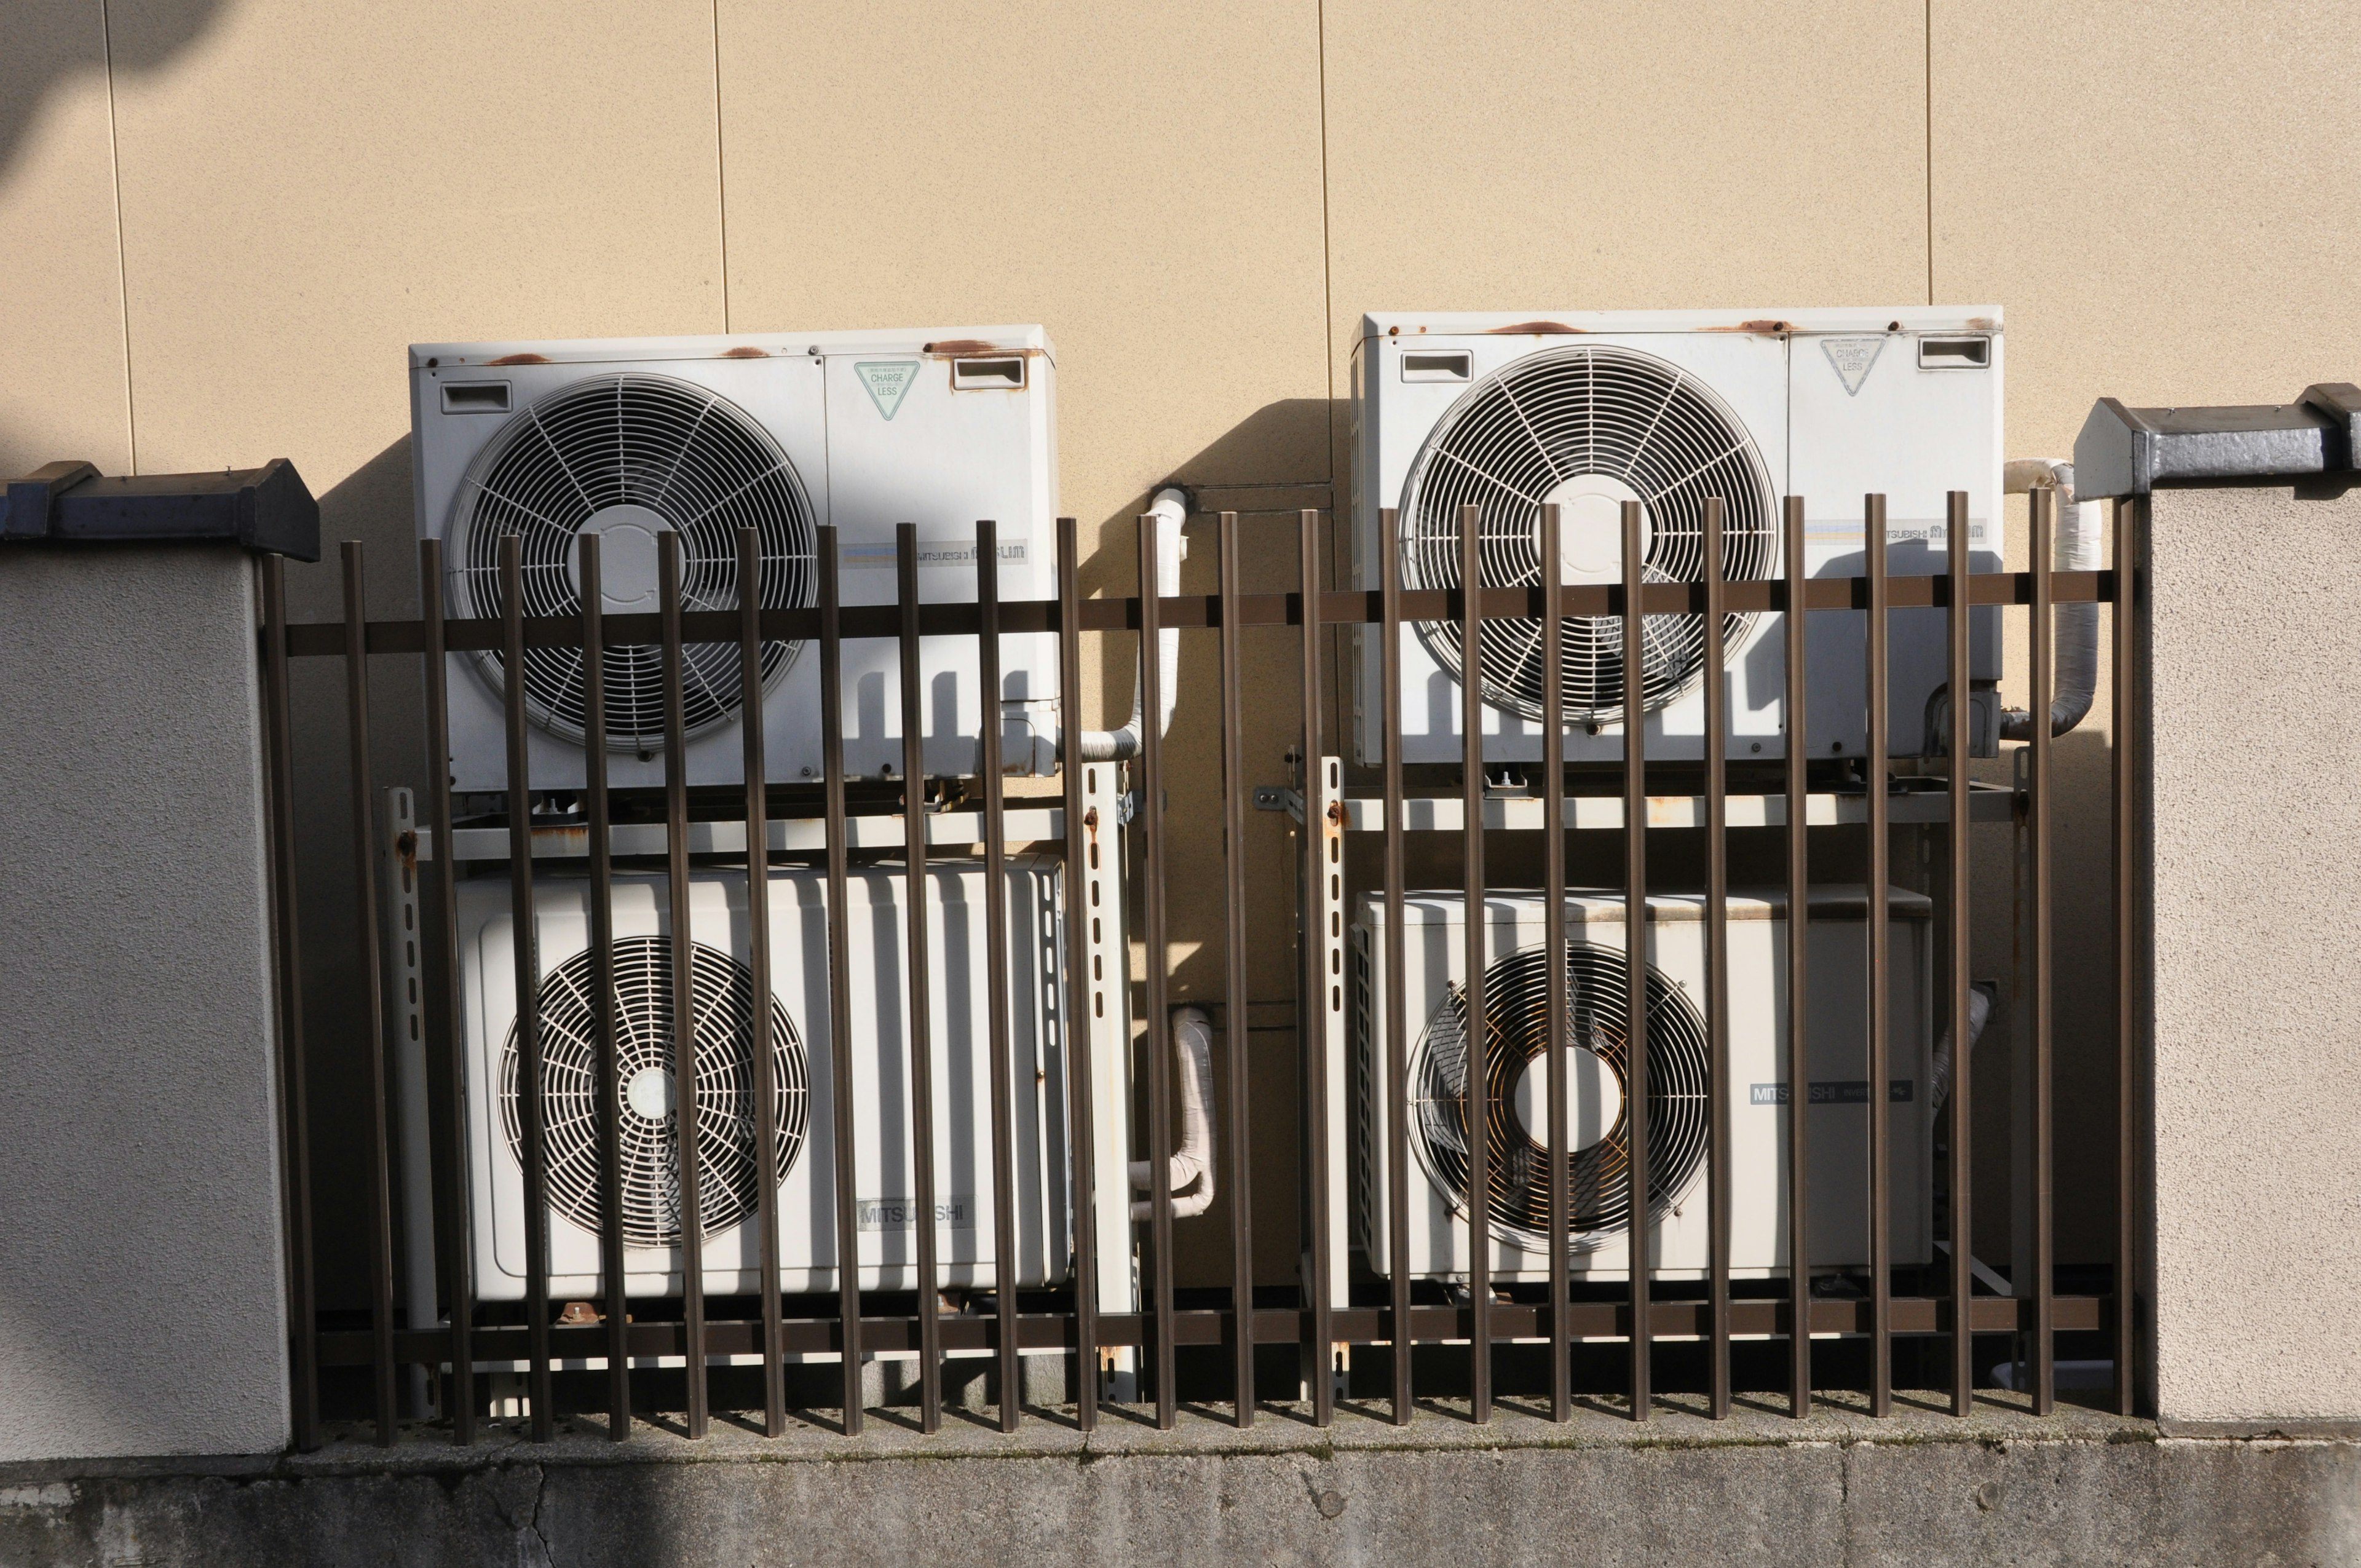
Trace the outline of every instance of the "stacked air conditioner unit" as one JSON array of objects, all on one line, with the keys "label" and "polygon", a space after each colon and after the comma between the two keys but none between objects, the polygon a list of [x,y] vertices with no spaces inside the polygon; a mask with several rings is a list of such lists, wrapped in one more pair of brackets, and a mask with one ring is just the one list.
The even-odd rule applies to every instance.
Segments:
[{"label": "stacked air conditioner unit", "polygon": [[[1699,583],[1706,502],[1724,504],[1723,573],[1736,582],[1784,576],[1786,498],[1804,498],[1806,574],[1850,578],[1863,574],[1865,496],[1886,497],[1886,569],[1897,576],[1948,571],[1948,492],[1966,491],[1972,569],[2000,567],[2002,334],[1998,310],[1904,309],[1367,315],[1355,350],[1353,569],[1357,587],[1379,588],[1389,527],[1409,590],[1460,587],[1464,508],[1477,507],[1486,586],[1539,584],[1542,507],[1561,507],[1559,576],[1571,585],[1623,581],[1623,504],[1639,503],[1645,581]],[[1472,1139],[1489,1148],[1490,1271],[1502,1281],[1547,1277],[1543,909],[1538,894],[1495,893],[1484,909],[1488,1057],[1471,1064],[1464,999],[1466,906],[1460,894],[1419,893],[1404,905],[1409,1255],[1394,1257],[1389,1213],[1383,902],[1368,894],[1349,905],[1350,1022],[1331,1008],[1332,1113],[1351,1115],[1350,1169],[1330,1172],[1331,1208],[1355,1215],[1355,1239],[1378,1274],[1466,1277]],[[1894,891],[1888,1083],[1867,1080],[1866,894],[1859,887],[1816,889],[1808,914],[1808,1082],[1787,1082],[1784,954],[1795,928],[1782,896],[1740,896],[1730,909],[1733,1266],[1743,1275],[1785,1270],[1785,1141],[1799,1124],[1809,1144],[1811,1266],[1867,1263],[1868,1100],[1890,1097],[1894,1260],[1924,1260],[1928,1249],[1928,906],[1916,894]],[[1724,682],[1730,760],[1862,759],[1867,745],[1865,617],[1831,610],[1810,617],[1803,733],[1790,731],[1779,615],[1741,612],[1726,620],[1724,667],[1706,670],[1701,617],[1650,617],[1640,671],[1624,669],[1620,618],[1573,616],[1563,628],[1563,709],[1544,713],[1538,623],[1488,620],[1479,664],[1487,763],[1537,763],[1546,724],[1560,723],[1572,767],[1620,762],[1636,708],[1651,762],[1702,759],[1705,682]],[[1565,955],[1572,1000],[1573,1269],[1593,1278],[1629,1276],[1631,1231],[1622,897],[1607,892],[1570,899]],[[1649,901],[1650,1266],[1675,1277],[1707,1267],[1705,1003],[1702,901],[1676,895]],[[1381,762],[1394,732],[1406,764],[1461,764],[1462,686],[1470,663],[1456,623],[1409,623],[1390,651],[1372,626],[1355,638],[1355,757]],[[1945,610],[1914,608],[1890,619],[1889,753],[1939,755],[1948,701]],[[1997,750],[1998,610],[1974,613],[1968,700],[1975,753]],[[1470,1072],[1490,1083],[1489,1124],[1468,1126]],[[1384,710],[1385,654],[1400,661],[1401,710]]]},{"label": "stacked air conditioner unit", "polygon": [[[414,345],[411,356],[419,531],[445,542],[446,611],[456,619],[502,613],[501,542],[522,536],[525,613],[564,618],[579,612],[579,540],[597,533],[609,616],[656,611],[660,538],[678,536],[686,609],[815,605],[819,526],[839,530],[843,604],[895,602],[897,524],[917,524],[922,599],[974,600],[977,520],[995,521],[1003,600],[1054,598],[1054,360],[1038,326],[607,341]],[[996,1276],[986,984],[995,960],[1006,966],[1016,1280],[1032,1286],[1064,1277],[1071,1263],[1065,1089],[1071,1051],[1106,1050],[1118,1103],[1128,1034],[1119,978],[1086,1020],[1069,1019],[1060,930],[1090,872],[1019,855],[1008,862],[1006,953],[987,951],[981,862],[939,860],[917,886],[898,863],[856,865],[848,912],[851,1083],[831,1080],[826,878],[805,868],[767,871],[777,1168],[756,1170],[745,868],[699,863],[689,890],[702,1258],[708,1291],[755,1289],[760,1182],[776,1185],[781,1290],[828,1290],[837,1284],[836,1205],[856,1205],[862,1288],[916,1288],[906,919],[919,898],[928,925],[939,1284],[989,1285]],[[636,1295],[681,1289],[676,1087],[670,1038],[674,927],[664,875],[633,871],[614,879],[614,993],[620,1027],[626,1288]],[[458,930],[476,1288],[486,1298],[520,1296],[526,1277],[515,921],[505,878],[461,883]],[[558,860],[536,869],[532,905],[543,1043],[552,1291],[599,1294],[596,1089],[588,877]],[[785,641],[763,648],[762,692],[742,690],[735,645],[690,644],[686,651],[686,783],[739,784],[743,711],[761,702],[769,781],[795,785],[823,776],[818,650]],[[531,793],[573,791],[585,783],[582,654],[534,648],[519,673],[495,653],[452,656],[450,777],[459,792],[510,792],[501,710],[508,681],[524,681]],[[1053,772],[1060,753],[1054,636],[1005,636],[1001,691],[982,691],[973,638],[931,637],[924,644],[925,765],[934,777],[974,773],[983,722],[1002,724],[1010,772]],[[664,784],[662,650],[643,644],[605,651],[609,784],[622,791]],[[890,776],[903,762],[898,651],[891,638],[842,643],[845,770],[853,776]],[[832,1102],[851,1096],[856,1190],[838,1190]],[[1121,953],[1120,894],[1093,887],[1106,942]],[[739,580],[737,530],[758,532],[760,581]],[[1104,1136],[1104,1186],[1119,1192],[1127,1141]],[[1114,769],[1089,769],[1114,832]],[[405,1043],[396,1065],[423,1081],[423,1055]]]},{"label": "stacked air conditioner unit", "polygon": [[[1546,905],[1533,894],[1491,894],[1484,906],[1486,1052],[1472,1062],[1465,997],[1467,905],[1458,894],[1416,893],[1403,903],[1406,1143],[1410,1157],[1407,1271],[1415,1278],[1465,1278],[1470,1265],[1471,1070],[1488,1084],[1488,1266],[1496,1281],[1546,1280],[1549,1256]],[[1871,904],[1860,886],[1814,888],[1807,905],[1807,1080],[1800,1091],[1789,1081],[1784,977],[1795,926],[1783,894],[1741,892],[1730,902],[1730,1080],[1732,1270],[1743,1277],[1786,1270],[1787,1138],[1799,1119],[1808,1141],[1810,1264],[1824,1268],[1866,1265],[1869,1102],[1866,929]],[[1569,1029],[1566,1070],[1570,1266],[1577,1277],[1627,1277],[1632,1226],[1624,900],[1615,894],[1570,894],[1565,923]],[[1686,894],[1648,900],[1646,975],[1651,1266],[1664,1277],[1701,1277],[1709,1263],[1707,1167],[1709,1106],[1704,901]],[[1931,905],[1898,888],[1887,894],[1892,939],[1887,994],[1892,1255],[1897,1263],[1926,1262],[1929,1249]],[[1351,1182],[1355,1240],[1381,1276],[1396,1266],[1390,1243],[1384,901],[1361,899],[1351,924],[1351,1055],[1331,1058],[1355,1105]]]},{"label": "stacked air conditioner unit", "polygon": [[[1457,587],[1461,508],[1478,507],[1487,585],[1537,584],[1540,506],[1560,504],[1562,580],[1585,585],[1622,580],[1620,503],[1641,502],[1646,581],[1702,581],[1701,518],[1708,497],[1725,502],[1724,573],[1735,581],[1783,575],[1783,499],[1804,497],[1809,575],[1854,577],[1863,570],[1863,496],[1887,497],[1888,571],[1920,576],[1947,570],[1946,492],[1967,491],[1975,570],[1999,568],[2002,339],[1999,311],[1909,308],[1744,313],[1694,312],[1367,315],[1355,355],[1355,572],[1364,589],[1381,586],[1383,512],[1393,509],[1406,588]],[[1697,617],[1650,619],[1640,681],[1647,756],[1657,761],[1702,756],[1702,624]],[[1569,762],[1619,759],[1626,711],[1619,620],[1575,616],[1565,625],[1563,663]],[[1466,661],[1456,624],[1427,621],[1401,631],[1403,760],[1411,763],[1461,761],[1459,684]],[[1866,741],[1862,615],[1837,611],[1810,618],[1806,747],[1810,756],[1861,756]],[[1725,626],[1730,753],[1735,761],[1784,756],[1784,667],[1773,616],[1737,614]],[[1491,762],[1537,762],[1543,724],[1537,625],[1488,622],[1479,670],[1487,700],[1483,755]],[[1890,746],[1895,757],[1936,753],[1942,739],[1927,728],[1946,682],[1943,610],[1898,610],[1891,620]],[[1974,751],[1990,755],[1996,744],[1999,615],[1977,612],[1971,661]],[[1385,740],[1378,630],[1360,632],[1355,735],[1360,761],[1379,761]]]}]

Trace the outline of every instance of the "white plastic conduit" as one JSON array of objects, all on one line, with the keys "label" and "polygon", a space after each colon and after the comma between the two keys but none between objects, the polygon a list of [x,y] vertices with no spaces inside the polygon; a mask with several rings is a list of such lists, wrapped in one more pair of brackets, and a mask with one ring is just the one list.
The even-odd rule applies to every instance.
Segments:
[{"label": "white plastic conduit", "polygon": [[[1174,1197],[1170,1211],[1176,1219],[1204,1213],[1215,1197],[1213,1136],[1209,1110],[1212,1102],[1211,1018],[1201,1007],[1182,1006],[1171,1014],[1171,1033],[1180,1076],[1182,1146],[1170,1157],[1169,1184]],[[1156,1179],[1153,1161],[1130,1162],[1129,1179],[1135,1189],[1152,1190]],[[1137,1222],[1153,1218],[1153,1199],[1133,1201],[1130,1216]]]},{"label": "white plastic conduit", "polygon": [[[2075,498],[2073,465],[2058,458],[2012,462],[2005,466],[2004,488],[2010,493],[2054,488],[2059,496],[2059,522],[2054,543],[2055,571],[2092,571],[2102,565],[2102,529],[2099,502],[2081,502]],[[2051,735],[2064,735],[2087,717],[2092,702],[2097,675],[2098,604],[2072,603],[2054,606],[2055,689],[2050,713]],[[2001,739],[2026,742],[2033,736],[2033,718],[2027,710],[2010,708],[2001,715]]]},{"label": "white plastic conduit", "polygon": [[[1159,598],[1178,597],[1180,567],[1187,551],[1181,531],[1190,508],[1187,494],[1176,486],[1167,486],[1157,491],[1146,514],[1155,519],[1156,582]],[[1084,762],[1126,761],[1137,755],[1144,727],[1142,688],[1136,677],[1134,708],[1126,726],[1112,731],[1082,730],[1079,736],[1079,759]],[[1180,643],[1177,630],[1167,629],[1160,632],[1159,652],[1160,674],[1160,734],[1170,733],[1179,686]],[[1079,712],[1079,694],[1070,694],[1066,699]]]}]

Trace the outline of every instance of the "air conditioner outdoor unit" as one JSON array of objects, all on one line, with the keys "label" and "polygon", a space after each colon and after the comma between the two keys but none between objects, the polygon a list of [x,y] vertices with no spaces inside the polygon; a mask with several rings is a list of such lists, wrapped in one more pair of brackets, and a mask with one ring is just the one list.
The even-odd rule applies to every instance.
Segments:
[{"label": "air conditioner outdoor unit", "polygon": [[[1406,1091],[1411,1165],[1407,1268],[1415,1278],[1464,1278],[1470,1266],[1465,897],[1422,892],[1404,899]],[[1546,1280],[1548,1268],[1545,904],[1533,894],[1491,894],[1485,906],[1489,1260],[1496,1281]],[[1618,894],[1576,893],[1566,902],[1570,1266],[1576,1277],[1627,1278],[1631,1236],[1624,903]],[[1811,1266],[1833,1269],[1868,1263],[1867,899],[1861,887],[1823,886],[1810,892],[1807,955],[1809,1081],[1805,1092]],[[1653,1268],[1667,1277],[1702,1277],[1709,1266],[1707,1164],[1709,1105],[1703,899],[1675,894],[1648,900],[1649,1133]],[[1793,930],[1783,893],[1734,894],[1729,914],[1732,1272],[1744,1277],[1785,1273],[1790,1085],[1785,1057],[1785,948]],[[1931,1236],[1929,1083],[1930,901],[1894,888],[1888,988],[1891,1245],[1896,1265],[1927,1262]],[[1352,924],[1352,1196],[1356,1241],[1381,1276],[1397,1266],[1389,1249],[1383,899],[1365,896]]]},{"label": "air conditioner outdoor unit", "polygon": [[[975,522],[995,521],[1003,599],[1054,598],[1055,373],[1049,341],[1038,325],[553,342],[417,345],[409,349],[419,533],[444,540],[446,611],[455,618],[500,615],[501,538],[521,535],[527,615],[577,615],[579,537],[598,534],[604,605],[610,615],[657,610],[659,534],[679,535],[686,608],[725,610],[739,605],[736,531],[758,531],[765,607],[816,605],[816,527],[839,527],[844,605],[895,602],[896,524],[919,526],[921,597],[929,601],[973,600]],[[927,769],[939,776],[975,773],[983,712],[1000,714],[1010,772],[1051,772],[1056,753],[1056,646],[1053,635],[1004,637],[1001,693],[981,694],[973,639],[935,637],[926,644]],[[622,788],[664,783],[662,658],[654,643],[608,651],[605,668],[611,784]],[[684,684],[689,784],[735,784],[741,774],[740,652],[733,643],[690,644]],[[583,677],[577,650],[530,649],[525,660],[532,785],[563,790],[582,785]],[[816,780],[822,768],[817,650],[773,641],[762,654],[767,769],[774,782]],[[877,775],[901,762],[897,655],[892,640],[860,639],[842,646],[846,769]],[[506,788],[500,653],[453,654],[450,724],[456,788],[484,792]]]},{"label": "air conditioner outdoor unit", "polygon": [[[2000,568],[2003,339],[1998,308],[1854,310],[1366,315],[1354,364],[1354,568],[1359,587],[1382,586],[1381,511],[1397,508],[1403,586],[1413,590],[1459,586],[1461,507],[1478,506],[1487,585],[1536,585],[1541,505],[1562,505],[1562,580],[1591,585],[1621,581],[1620,502],[1641,501],[1647,581],[1701,581],[1700,521],[1708,497],[1725,500],[1724,569],[1733,581],[1782,576],[1783,498],[1806,499],[1806,565],[1812,576],[1860,576],[1865,494],[1888,497],[1888,571],[1900,576],[1947,570],[1946,492],[1967,491],[1975,570]],[[1620,758],[1625,706],[1620,619],[1569,617],[1564,637],[1565,757],[1576,762]],[[1427,621],[1402,630],[1402,758],[1411,763],[1461,762],[1459,682],[1466,661],[1456,624]],[[1806,735],[1808,754],[1861,756],[1866,744],[1862,613],[1817,611],[1810,617]],[[1651,759],[1702,756],[1702,618],[1650,618],[1642,687]],[[1784,756],[1784,658],[1775,615],[1735,614],[1725,626],[1730,753],[1735,760]],[[1542,677],[1536,622],[1487,622],[1481,663],[1488,761],[1540,760]],[[1944,610],[1896,610],[1890,625],[1890,751],[1900,757],[1939,752],[1941,722],[1927,729],[1946,677]],[[1996,608],[1975,614],[1971,679],[1975,753],[1994,751],[2001,626]],[[1356,745],[1360,762],[1383,758],[1381,630],[1357,632]]]},{"label": "air conditioner outdoor unit", "polygon": [[[932,862],[923,874],[928,922],[938,1285],[990,1287],[995,1274],[983,870],[977,862]],[[834,1290],[838,1263],[825,874],[816,871],[774,869],[768,878],[780,1290]],[[904,943],[910,882],[901,869],[856,869],[850,881],[849,964],[860,1287],[908,1290],[917,1286]],[[751,986],[743,872],[692,872],[690,892],[703,1281],[708,1293],[751,1292],[760,1288]],[[627,1295],[678,1293],[682,1271],[668,884],[662,875],[617,875],[612,889]],[[1035,1287],[1065,1277],[1071,1258],[1067,1179],[1060,869],[1056,861],[1015,856],[1006,874],[1011,1120],[1017,1283]],[[476,1291],[484,1299],[519,1299],[526,1284],[522,1068],[510,894],[505,878],[463,881],[457,912],[467,1081],[467,1148]],[[599,1097],[587,878],[544,875],[535,883],[551,1290],[559,1299],[599,1293]]]}]

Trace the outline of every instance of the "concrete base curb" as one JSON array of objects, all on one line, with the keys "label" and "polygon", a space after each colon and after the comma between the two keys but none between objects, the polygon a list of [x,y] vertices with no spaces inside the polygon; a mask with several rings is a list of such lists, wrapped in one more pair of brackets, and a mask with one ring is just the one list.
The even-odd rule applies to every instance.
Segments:
[{"label": "concrete base curb", "polygon": [[960,1417],[923,1439],[881,1411],[849,1442],[820,1414],[775,1442],[724,1423],[697,1445],[657,1429],[613,1444],[589,1421],[541,1446],[505,1433],[463,1452],[418,1429],[390,1451],[344,1439],[315,1454],[199,1462],[148,1461],[14,1466],[0,1472],[0,1563],[207,1565],[269,1562],[467,1564],[911,1564],[916,1562],[1086,1561],[1095,1565],[1461,1562],[1628,1563],[2333,1563],[2361,1560],[2361,1448],[2345,1442],[2169,1439],[2148,1424],[2071,1410],[2040,1421],[1998,1402],[1963,1422],[1922,1408],[1878,1423],[1840,1408],[1800,1423],[1755,1409],[1717,1424],[1678,1407],[1639,1427],[1603,1405],[1585,1409],[1569,1431],[1511,1409],[1484,1430],[1443,1405],[1403,1430],[1356,1410],[1323,1434],[1288,1406],[1266,1409],[1249,1431],[1201,1413],[1165,1434],[1118,1410],[1085,1439],[1064,1411],[1044,1411],[1012,1438]]}]

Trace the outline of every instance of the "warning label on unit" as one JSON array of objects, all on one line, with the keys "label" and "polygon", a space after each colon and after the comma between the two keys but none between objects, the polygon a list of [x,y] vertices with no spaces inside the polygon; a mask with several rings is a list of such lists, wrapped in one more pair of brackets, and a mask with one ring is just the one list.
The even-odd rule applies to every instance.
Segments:
[{"label": "warning label on unit", "polygon": [[918,373],[923,362],[916,360],[856,362],[853,367],[883,418],[891,422]]},{"label": "warning label on unit", "polygon": [[[857,1229],[862,1232],[909,1231],[915,1229],[917,1216],[922,1212],[916,1199],[906,1197],[884,1197],[861,1200],[856,1204]],[[936,1228],[972,1232],[975,1227],[973,1195],[953,1195],[938,1198],[935,1204]]]},{"label": "warning label on unit", "polygon": [[1824,352],[1850,397],[1856,395],[1880,355],[1887,339],[1882,336],[1828,337],[1821,340]]}]

